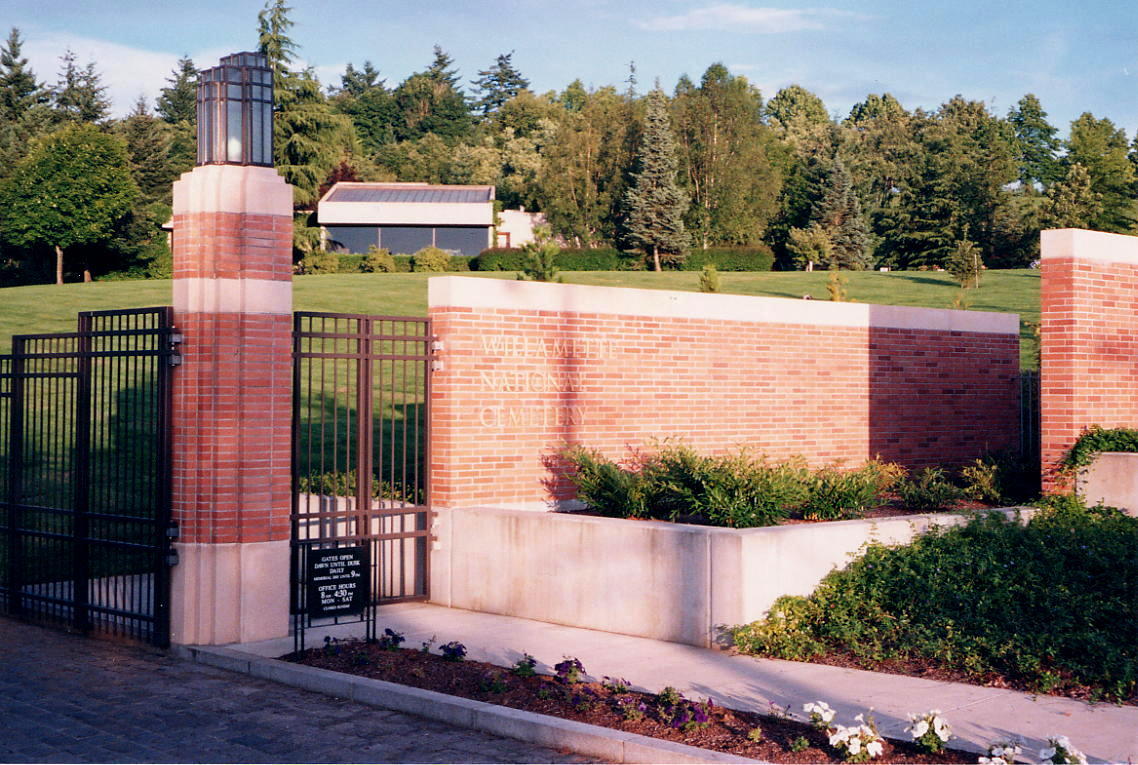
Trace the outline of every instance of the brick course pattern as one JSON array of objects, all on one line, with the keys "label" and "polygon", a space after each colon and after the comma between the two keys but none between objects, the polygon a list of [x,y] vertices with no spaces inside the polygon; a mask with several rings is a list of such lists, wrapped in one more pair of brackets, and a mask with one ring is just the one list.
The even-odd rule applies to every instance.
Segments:
[{"label": "brick course pattern", "polygon": [[[876,456],[912,466],[963,462],[989,451],[1018,445],[1018,337],[1017,333],[822,325],[623,314],[617,301],[611,313],[431,306],[434,333],[443,341],[443,369],[432,377],[432,503],[441,507],[531,503],[573,496],[554,454],[563,443],[579,443],[620,459],[660,438],[676,438],[703,452],[717,452],[743,445],[777,459],[802,454],[814,465],[838,463],[854,466]],[[800,301],[784,301],[798,311]]]},{"label": "brick course pattern", "polygon": [[292,241],[291,190],[272,169],[229,166],[198,167],[175,184],[174,242],[175,322],[184,339],[181,348],[184,361],[174,375],[172,504],[182,543],[249,543],[288,539],[291,502],[292,322],[290,291]]},{"label": "brick course pattern", "polygon": [[1057,230],[1043,233],[1041,301],[1042,331],[1041,356],[1041,448],[1045,490],[1055,491],[1067,486],[1054,472],[1055,467],[1083,430],[1092,424],[1106,428],[1138,427],[1138,315],[1138,238],[1078,230]]}]

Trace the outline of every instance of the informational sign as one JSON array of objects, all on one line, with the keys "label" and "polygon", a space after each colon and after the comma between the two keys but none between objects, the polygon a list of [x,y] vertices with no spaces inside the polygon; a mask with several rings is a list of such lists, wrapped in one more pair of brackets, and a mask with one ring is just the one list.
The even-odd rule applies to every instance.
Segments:
[{"label": "informational sign", "polygon": [[307,611],[310,618],[321,618],[360,615],[364,610],[369,600],[369,567],[367,549],[363,546],[309,550],[307,557]]}]

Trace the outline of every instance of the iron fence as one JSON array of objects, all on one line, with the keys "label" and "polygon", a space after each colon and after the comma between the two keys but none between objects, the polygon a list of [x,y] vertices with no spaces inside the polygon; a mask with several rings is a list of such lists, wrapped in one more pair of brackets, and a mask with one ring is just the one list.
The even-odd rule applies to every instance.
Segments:
[{"label": "iron fence", "polygon": [[0,356],[0,489],[0,608],[12,615],[64,625],[83,632],[98,630],[166,646],[169,640],[169,567],[173,532],[170,520],[169,454],[170,370],[176,358],[171,308],[166,307],[80,313],[77,333],[14,336],[11,355]]},{"label": "iron fence", "polygon": [[[431,515],[429,500],[429,395],[432,340],[429,320],[423,318],[299,312],[295,315],[294,338],[293,510],[292,515],[292,607],[296,648],[303,651],[306,629],[315,625],[366,621],[368,637],[375,637],[375,606],[384,603],[428,598]],[[312,586],[313,560],[323,564],[322,550],[345,548],[366,560],[366,602],[361,609],[341,615],[316,606]]]}]

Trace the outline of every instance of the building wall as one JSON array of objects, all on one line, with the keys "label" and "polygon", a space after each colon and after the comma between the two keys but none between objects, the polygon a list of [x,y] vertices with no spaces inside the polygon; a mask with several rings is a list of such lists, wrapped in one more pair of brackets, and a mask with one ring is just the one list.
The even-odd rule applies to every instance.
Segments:
[{"label": "building wall", "polygon": [[1042,272],[1041,299],[1042,329],[1041,358],[1042,454],[1045,488],[1057,489],[1061,483],[1051,472],[1085,427],[1138,427],[1138,294],[1138,237],[1074,229],[1062,229],[1042,232],[1041,266]]},{"label": "building wall", "polygon": [[1018,319],[1016,315],[750,297],[441,277],[430,281],[429,302],[434,331],[443,343],[442,368],[432,379],[432,502],[439,507],[498,506],[541,507],[543,502],[573,496],[555,455],[561,444],[580,443],[619,458],[660,438],[676,437],[700,450],[719,451],[742,445],[777,458],[801,454],[817,465],[840,462],[853,466],[876,456],[912,466],[966,461],[990,450],[1018,445]]}]

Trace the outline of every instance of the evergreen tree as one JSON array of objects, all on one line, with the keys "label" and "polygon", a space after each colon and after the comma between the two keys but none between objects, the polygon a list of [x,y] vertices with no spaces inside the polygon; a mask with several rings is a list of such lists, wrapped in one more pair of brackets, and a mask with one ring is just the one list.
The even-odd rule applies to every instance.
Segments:
[{"label": "evergreen tree", "polygon": [[67,122],[97,123],[105,119],[110,112],[110,103],[105,94],[106,90],[96,69],[94,62],[89,62],[85,68],[77,67],[75,54],[68,49],[61,58],[62,66],[59,76],[59,80],[53,94],[54,108],[59,120]]},{"label": "evergreen tree", "polygon": [[358,70],[349,62],[341,79],[340,93],[356,98],[375,89],[385,90],[385,81],[379,77],[379,72],[370,61],[365,60],[363,69]]},{"label": "evergreen tree", "polygon": [[22,42],[18,28],[13,27],[5,44],[0,50],[0,123],[15,123],[23,119],[32,109],[46,100],[45,90],[29,67],[27,59],[22,57]]},{"label": "evergreen tree", "polygon": [[392,94],[385,86],[385,82],[369,61],[365,61],[363,69],[357,71],[350,62],[341,78],[341,87],[331,100],[336,111],[350,118],[363,150],[368,156],[376,155],[382,147],[395,141],[396,129],[401,116]]},{"label": "evergreen tree", "polygon": [[77,246],[104,241],[113,235],[116,225],[131,209],[139,192],[131,176],[126,149],[121,139],[103,132],[92,124],[82,123],[67,126],[41,140],[0,186],[0,208],[6,212],[0,219],[0,237],[10,244],[21,247],[44,245],[53,247],[56,258],[56,284],[63,283],[64,251]]},{"label": "evergreen tree", "polygon": [[1044,228],[1089,228],[1101,215],[1102,207],[1101,195],[1094,191],[1090,174],[1083,165],[1076,163],[1070,166],[1066,177],[1049,188],[1041,210],[1041,223]]},{"label": "evergreen tree", "polygon": [[1058,179],[1061,174],[1057,154],[1061,143],[1056,136],[1058,130],[1047,122],[1047,115],[1036,96],[1028,93],[1008,113],[1008,120],[1016,134],[1014,146],[1019,170],[1019,179],[1025,186],[1033,187],[1037,184],[1045,188]]},{"label": "evergreen tree", "polygon": [[170,76],[166,78],[167,86],[162,88],[156,102],[156,112],[166,123],[175,124],[182,122],[196,123],[196,94],[198,71],[191,58],[187,56],[179,59]]},{"label": "evergreen tree", "polygon": [[498,56],[494,65],[488,69],[478,71],[479,78],[471,82],[481,94],[476,105],[485,117],[497,111],[507,102],[529,87],[529,82],[514,66],[512,62],[513,51],[507,54],[502,54]]},{"label": "evergreen tree", "polygon": [[292,9],[285,4],[285,0],[267,0],[265,7],[258,14],[259,31],[258,36],[258,49],[267,59],[274,76],[274,90],[278,101],[282,92],[289,88],[288,80],[292,76],[291,67],[299,47],[288,35],[288,31],[295,24],[288,16]]},{"label": "evergreen tree", "polygon": [[432,133],[453,142],[469,136],[473,131],[474,125],[466,97],[458,87],[458,72],[452,68],[453,61],[437,44],[434,49],[434,60],[425,72],[412,74],[394,90],[393,96],[401,117],[395,128],[397,140],[415,140]]},{"label": "evergreen tree", "polygon": [[689,203],[687,195],[677,184],[678,160],[668,112],[666,95],[657,88],[648,94],[644,130],[631,183],[624,196],[626,217],[623,227],[624,238],[631,244],[651,255],[654,269],[659,272],[662,267],[661,253],[672,255],[674,260],[681,258],[688,245],[688,238],[684,228],[683,218]]},{"label": "evergreen tree", "polygon": [[978,288],[980,284],[980,279],[984,265],[978,248],[971,240],[963,239],[957,242],[952,252],[946,260],[945,265],[946,270],[956,278],[962,289]]},{"label": "evergreen tree", "polygon": [[824,195],[814,207],[812,218],[827,231],[833,244],[832,267],[855,270],[864,270],[872,265],[872,257],[868,248],[869,236],[860,203],[850,177],[840,159],[834,162],[829,177],[829,181]]},{"label": "evergreen tree", "polygon": [[834,246],[828,231],[819,224],[814,224],[807,228],[791,228],[788,233],[786,249],[792,263],[799,269],[813,271],[816,264],[829,269],[833,263]]},{"label": "evergreen tree", "polygon": [[1101,212],[1086,224],[1092,228],[1105,231],[1124,233],[1132,230],[1137,220],[1133,190],[1135,179],[1135,169],[1127,154],[1129,147],[1124,130],[1118,129],[1110,119],[1097,119],[1089,112],[1083,114],[1073,122],[1067,144],[1068,152],[1065,161],[1069,167],[1079,163],[1085,167],[1089,175],[1092,188],[1101,197]]},{"label": "evergreen tree", "polygon": [[115,132],[123,138],[129,159],[134,180],[140,191],[140,201],[144,204],[161,202],[169,204],[174,173],[170,165],[170,137],[171,127],[151,114],[145,99],[140,97],[131,113],[115,126]]},{"label": "evergreen tree", "polygon": [[321,91],[320,84],[310,69],[287,77],[288,86],[276,96],[280,106],[274,121],[274,159],[278,171],[294,188],[294,203],[300,207],[309,206],[317,200],[318,189],[328,176],[351,151],[353,136],[350,119],[333,111]]}]

